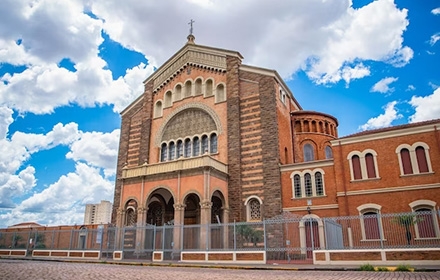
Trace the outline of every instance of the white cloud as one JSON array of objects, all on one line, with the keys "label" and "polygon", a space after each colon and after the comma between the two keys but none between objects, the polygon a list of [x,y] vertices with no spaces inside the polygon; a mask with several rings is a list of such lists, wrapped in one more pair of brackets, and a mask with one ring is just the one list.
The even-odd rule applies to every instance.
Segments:
[{"label": "white cloud", "polygon": [[394,106],[398,103],[395,101],[388,103],[385,108],[385,112],[376,117],[374,117],[368,120],[367,123],[359,127],[362,130],[379,129],[377,128],[389,127],[393,121],[403,117],[402,116],[402,115],[398,113]]},{"label": "white cloud", "polygon": [[387,77],[385,78],[384,78],[375,84],[370,90],[372,92],[377,92],[384,93],[393,92],[395,88],[391,88],[389,87],[391,83],[395,82],[399,79],[398,78],[392,77]]},{"label": "white cloud", "polygon": [[42,150],[46,150],[54,147],[58,145],[68,145],[77,139],[79,134],[76,123],[70,123],[66,125],[59,124],[55,125],[51,131],[46,134],[38,134],[15,132],[10,139],[6,138],[6,134],[0,141],[0,207],[13,207],[13,199],[28,193],[36,186],[35,169],[32,165],[22,168],[26,161],[34,154]]},{"label": "white cloud", "polygon": [[12,116],[13,112],[10,108],[4,107],[0,107],[0,139],[5,139],[9,129],[9,125],[13,122],[13,120]]},{"label": "white cloud", "polygon": [[407,89],[405,90],[408,91],[412,91],[416,90],[415,86],[413,85],[408,85]]},{"label": "white cloud", "polygon": [[430,95],[424,96],[426,97],[413,96],[409,102],[410,105],[415,109],[415,113],[408,118],[411,123],[416,122],[434,119],[440,118],[440,88],[438,88]]},{"label": "white cloud", "polygon": [[116,163],[118,151],[120,129],[117,129],[110,133],[94,132],[87,132],[82,134],[80,139],[72,144],[70,148],[72,150],[65,157],[77,161],[85,161],[90,165],[97,167],[103,168],[106,177],[114,175],[116,171]]},{"label": "white cloud", "polygon": [[[93,1],[90,8],[94,14],[105,19],[104,28],[111,37],[125,46],[144,53],[152,64],[159,65],[167,59],[184,43],[188,28],[187,23],[191,17],[196,21],[194,29],[196,40],[204,44],[239,50],[244,55],[246,63],[278,70],[283,77],[289,77],[296,71],[304,67],[310,77],[319,83],[333,83],[345,78],[346,82],[369,75],[368,68],[359,64],[363,61],[372,60],[401,65],[407,63],[412,57],[412,50],[402,45],[403,41],[403,34],[408,24],[406,9],[399,10],[391,0],[379,0],[359,9],[350,8],[351,1],[332,0],[326,1],[309,0],[295,1],[279,1],[274,3],[265,1],[212,1],[210,5],[200,5],[194,2],[177,1],[171,6],[169,2],[158,1],[152,2],[129,0],[126,5],[133,8],[120,10],[118,0]],[[363,69],[352,76],[353,69]],[[145,10],[149,11],[149,18],[144,16]]]},{"label": "white cloud", "polygon": [[432,47],[435,43],[436,45],[436,42],[440,40],[440,33],[435,33],[437,34],[432,35],[430,39],[430,43]]},{"label": "white cloud", "polygon": [[440,7],[438,8],[436,8],[431,11],[431,13],[435,15],[439,15],[440,13]]},{"label": "white cloud", "polygon": [[77,163],[75,171],[59,178],[59,180],[51,185],[40,193],[35,194],[21,203],[18,207],[6,214],[0,215],[0,221],[8,221],[8,225],[26,221],[35,221],[41,224],[47,225],[74,224],[79,224],[83,223],[85,204],[103,200],[112,200],[113,190],[113,183],[103,178],[99,173],[99,169],[91,167],[83,163]]}]

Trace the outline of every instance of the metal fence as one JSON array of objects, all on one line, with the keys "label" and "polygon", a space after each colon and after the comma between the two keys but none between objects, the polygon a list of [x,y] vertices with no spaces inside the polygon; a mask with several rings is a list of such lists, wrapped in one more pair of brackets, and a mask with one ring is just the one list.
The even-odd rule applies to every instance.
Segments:
[{"label": "metal fence", "polygon": [[0,232],[0,248],[24,249],[75,250],[100,250],[102,258],[111,258],[113,251],[123,251],[125,259],[136,258],[151,259],[153,251],[163,251],[165,260],[179,260],[181,251],[265,251],[268,262],[277,262],[306,261],[311,259],[313,250],[322,249],[334,250],[347,249],[425,248],[440,247],[439,211],[377,215],[370,213],[360,216],[321,218],[314,218],[310,215],[302,217],[286,213],[272,219],[251,223],[242,222],[222,224],[192,225],[174,225],[114,228],[110,227],[94,229],[39,231]]}]

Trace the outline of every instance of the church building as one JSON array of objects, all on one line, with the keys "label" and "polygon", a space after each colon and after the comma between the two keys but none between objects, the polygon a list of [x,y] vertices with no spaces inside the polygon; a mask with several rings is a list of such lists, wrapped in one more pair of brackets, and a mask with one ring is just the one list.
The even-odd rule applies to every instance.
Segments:
[{"label": "church building", "polygon": [[[168,224],[183,225],[266,220],[286,212],[301,216],[309,216],[315,218],[404,212],[431,211],[435,214],[440,202],[440,119],[363,132],[343,137],[338,136],[338,119],[325,113],[304,110],[276,71],[243,64],[240,52],[195,44],[195,37],[191,33],[186,44],[144,81],[144,92],[121,113],[122,119],[112,220],[118,227]],[[438,220],[433,218],[426,234],[440,238]]]}]

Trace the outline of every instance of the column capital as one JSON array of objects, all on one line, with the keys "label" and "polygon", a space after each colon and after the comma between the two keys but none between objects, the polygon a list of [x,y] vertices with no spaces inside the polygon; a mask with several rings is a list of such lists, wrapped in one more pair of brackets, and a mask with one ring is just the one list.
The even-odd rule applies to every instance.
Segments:
[{"label": "column capital", "polygon": [[185,209],[186,205],[184,204],[175,203],[173,206],[176,211],[181,211]]},{"label": "column capital", "polygon": [[201,209],[207,209],[212,207],[212,202],[208,200],[204,200],[200,202]]}]

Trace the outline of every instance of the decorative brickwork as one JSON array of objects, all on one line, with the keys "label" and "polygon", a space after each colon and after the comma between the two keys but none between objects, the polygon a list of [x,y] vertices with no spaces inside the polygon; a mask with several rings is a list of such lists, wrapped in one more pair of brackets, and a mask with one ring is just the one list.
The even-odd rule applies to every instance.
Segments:
[{"label": "decorative brickwork", "polygon": [[182,138],[187,136],[200,135],[207,132],[216,131],[217,129],[216,125],[214,121],[209,114],[202,110],[198,109],[187,109],[174,116],[167,124],[162,137],[162,141],[166,141],[168,140]]},{"label": "decorative brickwork", "polygon": [[227,89],[228,87],[227,96],[227,104],[228,148],[229,180],[228,184],[229,202],[230,214],[233,215],[229,218],[231,221],[236,220],[241,221],[246,217],[243,208],[241,189],[241,160],[237,155],[241,155],[240,121],[240,113],[239,80],[239,66],[242,62],[240,60],[234,57],[227,57]]}]

